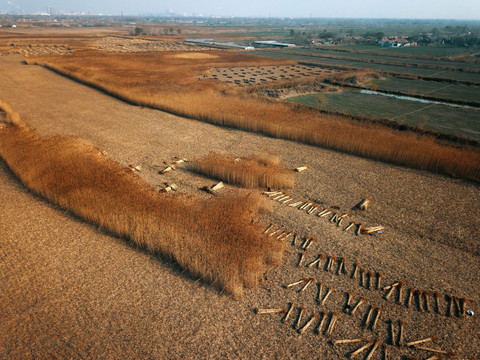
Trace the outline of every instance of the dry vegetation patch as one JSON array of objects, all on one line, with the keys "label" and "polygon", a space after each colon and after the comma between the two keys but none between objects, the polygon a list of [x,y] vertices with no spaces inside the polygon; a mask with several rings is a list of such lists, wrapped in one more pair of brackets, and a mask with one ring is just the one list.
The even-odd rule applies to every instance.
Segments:
[{"label": "dry vegetation patch", "polygon": [[9,48],[1,52],[5,55],[16,54],[21,54],[25,56],[37,56],[58,55],[62,55],[71,54],[72,50],[70,46],[66,45],[58,45],[54,44],[42,45],[16,45],[12,43]]},{"label": "dry vegetation patch", "polygon": [[[28,188],[55,204],[108,231],[131,240],[136,244],[151,251],[173,259],[190,272],[225,289],[237,297],[241,297],[244,286],[253,287],[257,285],[261,276],[268,266],[279,263],[283,249],[283,243],[264,236],[258,226],[250,222],[261,205],[260,196],[212,198],[203,200],[190,196],[160,194],[128,169],[106,157],[98,149],[83,141],[72,137],[42,137],[25,126],[4,123],[0,130],[0,155],[14,172]],[[7,111],[9,121],[19,123],[20,118],[3,103],[0,107]]]},{"label": "dry vegetation patch", "polygon": [[279,59],[267,59],[250,55],[244,55],[231,51],[212,51],[207,53],[219,58],[185,59],[172,57],[172,52],[124,54],[107,54],[97,51],[82,51],[67,57],[44,57],[28,63],[43,64],[56,71],[134,104],[151,107],[179,115],[220,125],[237,128],[333,149],[410,167],[427,170],[480,181],[480,155],[478,150],[467,147],[456,147],[439,143],[434,135],[419,136],[416,132],[392,130],[380,124],[363,123],[339,116],[320,114],[315,110],[300,106],[269,101],[258,97],[240,93],[229,94],[229,86],[220,82],[201,78],[217,67],[285,65],[294,63]]},{"label": "dry vegetation patch", "polygon": [[266,154],[260,154],[242,158],[234,158],[228,155],[211,153],[207,156],[192,163],[191,169],[196,172],[232,184],[240,185],[251,188],[260,187],[289,188],[293,188],[294,184],[294,172],[281,166],[278,157]]},{"label": "dry vegetation patch", "polygon": [[175,54],[172,56],[173,58],[186,59],[213,59],[218,58],[218,56],[202,52],[197,52],[199,53],[181,53]]},{"label": "dry vegetation patch", "polygon": [[317,77],[325,78],[331,74],[333,70],[316,67],[300,65],[276,65],[278,66],[234,67],[216,68],[209,73],[208,78],[219,80],[226,83],[232,83],[243,86],[248,85],[256,85],[278,83],[282,85],[287,81],[305,81],[307,78],[310,83]]},{"label": "dry vegetation patch", "polygon": [[[94,42],[94,48],[105,51],[117,53],[142,52],[157,51],[196,51],[200,49],[199,47],[192,44],[189,44],[177,39],[168,40],[162,39],[149,39],[133,38],[122,36],[124,37],[104,37]],[[205,48],[201,49],[205,51]]]}]

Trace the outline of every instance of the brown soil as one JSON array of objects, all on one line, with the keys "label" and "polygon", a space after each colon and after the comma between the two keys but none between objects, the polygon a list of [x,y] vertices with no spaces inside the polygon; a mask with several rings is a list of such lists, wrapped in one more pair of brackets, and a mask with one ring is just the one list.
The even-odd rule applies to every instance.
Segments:
[{"label": "brown soil", "polygon": [[[236,301],[209,285],[191,278],[175,265],[102,232],[31,194],[11,174],[0,161],[0,325],[0,357],[12,359],[47,358],[306,358],[342,359],[364,343],[332,346],[330,340],[366,337],[373,340],[380,339],[390,347],[390,358],[404,358],[408,355],[424,359],[433,354],[426,351],[391,345],[388,319],[392,319],[398,335],[398,320],[405,321],[405,342],[436,336],[438,341],[424,346],[455,352],[459,358],[479,356],[480,250],[478,239],[480,194],[478,185],[425,172],[407,169],[301,144],[218,127],[148,109],[131,106],[37,66],[23,65],[21,56],[5,56],[1,58],[0,98],[11,104],[28,124],[43,134],[75,135],[89,140],[122,164],[142,165],[141,177],[151,184],[176,183],[181,192],[212,196],[198,189],[214,182],[191,173],[182,168],[164,175],[158,175],[158,165],[178,157],[190,159],[214,152],[228,152],[238,157],[261,152],[277,153],[288,168],[309,164],[310,169],[296,175],[295,197],[348,211],[363,198],[370,197],[373,204],[364,212],[353,210],[351,219],[369,225],[383,225],[386,231],[376,236],[355,236],[353,231],[344,232],[325,218],[311,215],[271,200],[273,212],[262,216],[259,221],[289,228],[318,239],[307,251],[304,265],[313,260],[318,253],[346,257],[348,274],[338,274],[315,268],[297,267],[301,242],[289,247],[283,265],[267,273],[264,285],[255,291],[247,291],[243,300]],[[368,289],[349,276],[356,261],[366,270],[384,273],[382,284],[405,282],[404,298],[409,287],[440,294],[440,313],[436,312],[431,300],[430,312],[420,311],[415,297],[411,307],[395,303],[396,294],[386,301],[383,291]],[[314,334],[314,324],[301,336],[292,327],[297,310],[285,325],[279,315],[256,315],[254,308],[284,308],[292,301],[306,308],[302,324],[316,311],[337,312],[341,315],[331,335]],[[312,285],[303,293],[282,286],[305,277],[313,277],[336,289],[323,306],[315,303],[316,285]],[[447,295],[466,297],[475,316],[458,317],[455,311],[447,316]],[[369,298],[354,316],[344,312],[347,291]],[[370,305],[382,307],[383,311],[375,331],[363,325]],[[372,359],[383,359],[381,347]],[[367,357],[367,350],[359,358]]]}]

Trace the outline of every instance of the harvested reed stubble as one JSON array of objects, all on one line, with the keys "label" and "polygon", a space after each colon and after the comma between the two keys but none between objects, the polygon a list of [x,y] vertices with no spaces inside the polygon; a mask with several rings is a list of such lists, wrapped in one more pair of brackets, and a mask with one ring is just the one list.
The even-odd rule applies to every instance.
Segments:
[{"label": "harvested reed stubble", "polygon": [[[293,188],[294,184],[294,172],[279,165],[277,158],[272,156],[272,160],[269,160],[266,155],[252,155],[248,157],[240,158],[234,158],[225,154],[218,154],[212,153],[203,158],[189,164],[190,169],[196,172],[225,182],[231,184],[238,185],[250,188],[264,187],[281,188]],[[290,198],[287,194],[280,193],[276,199],[279,201]]]},{"label": "harvested reed stubble", "polygon": [[8,125],[0,129],[0,154],[13,172],[28,188],[57,205],[72,212],[83,219],[119,236],[126,238],[154,253],[160,253],[175,260],[179,265],[193,274],[226,290],[238,298],[242,296],[244,286],[253,287],[257,285],[266,268],[272,264],[278,264],[281,260],[284,244],[263,234],[260,225],[249,222],[256,211],[255,207],[260,205],[261,198],[252,194],[242,199],[234,198],[213,198],[202,200],[180,194],[170,195],[161,194],[128,169],[108,158],[92,145],[73,137],[42,137],[25,126]]}]

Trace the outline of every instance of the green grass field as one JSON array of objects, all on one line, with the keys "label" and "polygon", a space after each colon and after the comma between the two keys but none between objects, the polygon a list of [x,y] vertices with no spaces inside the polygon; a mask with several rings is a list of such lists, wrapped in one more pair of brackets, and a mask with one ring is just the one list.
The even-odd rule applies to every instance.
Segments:
[{"label": "green grass field", "polygon": [[290,54],[287,52],[282,52],[266,49],[264,50],[256,50],[254,54],[263,56],[278,57],[311,63],[324,67],[346,67],[354,69],[369,69],[381,72],[402,75],[409,75],[434,78],[445,80],[462,81],[480,85],[480,74],[449,70],[430,69],[419,67],[410,67],[372,63],[361,62],[352,60],[346,60],[322,58],[311,56],[307,54],[303,55],[297,54]]},{"label": "green grass field", "polygon": [[368,87],[375,88],[381,91],[396,91],[413,95],[420,95],[449,100],[460,101],[468,101],[480,103],[480,87],[474,86],[469,86],[450,84],[441,83],[433,81],[413,80],[389,77],[384,79],[378,79],[372,80],[365,85]]},{"label": "green grass field", "polygon": [[[480,69],[480,64],[460,62],[440,59],[428,59],[392,56],[396,50],[400,50],[402,49],[388,48],[391,52],[384,52],[380,54],[374,52],[370,53],[358,52],[342,52],[323,47],[319,49],[289,49],[289,51],[320,57],[336,57],[347,60],[357,60],[361,62],[385,64],[390,62],[396,64],[403,63],[407,66],[420,67],[426,67],[439,68],[439,70],[443,70],[447,68],[470,70],[473,69]],[[386,49],[379,46],[380,49]]]},{"label": "green grass field", "polygon": [[376,95],[362,94],[356,91],[345,90],[332,93],[326,93],[302,95],[289,98],[288,101],[292,101],[321,109],[343,113],[365,116],[376,118],[384,118],[396,121],[400,123],[421,127],[423,128],[480,140],[480,111],[470,109],[456,108],[444,105],[429,104],[407,100],[403,100]]},{"label": "green grass field", "polygon": [[[335,49],[356,52],[363,52],[373,54],[378,53],[385,54],[389,56],[395,56],[400,57],[405,56],[428,57],[446,57],[455,56],[463,54],[469,54],[479,52],[475,49],[469,49],[444,46],[416,46],[396,48],[381,47],[374,45],[340,45],[335,47]],[[322,48],[330,49],[330,46]]]}]

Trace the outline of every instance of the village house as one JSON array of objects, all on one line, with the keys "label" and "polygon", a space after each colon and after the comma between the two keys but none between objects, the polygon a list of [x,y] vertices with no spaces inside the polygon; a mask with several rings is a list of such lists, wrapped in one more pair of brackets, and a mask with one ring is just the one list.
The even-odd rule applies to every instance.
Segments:
[{"label": "village house", "polygon": [[378,41],[378,45],[386,47],[397,47],[410,46],[414,46],[417,44],[416,43],[408,41],[407,37],[405,36],[395,36],[391,37],[384,37],[380,40]]}]

